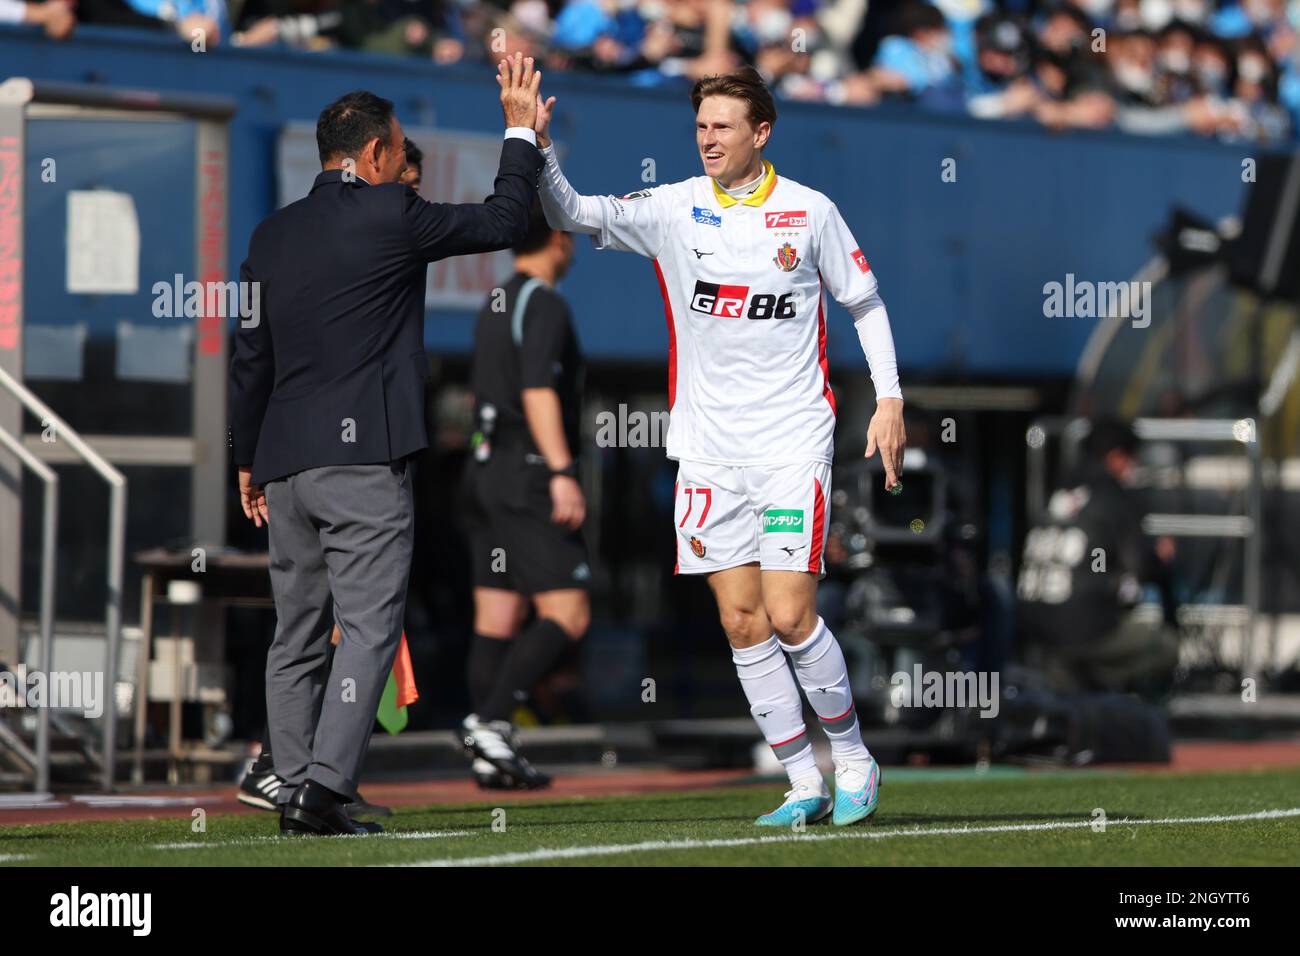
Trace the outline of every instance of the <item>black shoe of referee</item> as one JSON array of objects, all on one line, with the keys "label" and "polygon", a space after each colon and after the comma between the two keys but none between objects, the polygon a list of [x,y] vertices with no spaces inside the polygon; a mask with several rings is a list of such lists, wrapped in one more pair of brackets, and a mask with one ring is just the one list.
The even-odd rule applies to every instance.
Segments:
[{"label": "black shoe of referee", "polygon": [[[551,778],[535,768],[518,753],[513,727],[508,721],[481,721],[476,715],[470,714],[462,724],[462,743],[468,755],[486,762],[512,781],[514,789],[540,789],[551,785]],[[484,779],[476,770],[476,776],[481,786],[485,786]]]}]

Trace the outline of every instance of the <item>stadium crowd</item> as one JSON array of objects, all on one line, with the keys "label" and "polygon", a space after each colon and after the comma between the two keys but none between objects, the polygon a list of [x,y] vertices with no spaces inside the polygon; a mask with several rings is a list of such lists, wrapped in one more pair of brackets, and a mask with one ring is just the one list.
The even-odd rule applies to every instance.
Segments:
[{"label": "stadium crowd", "polygon": [[887,101],[911,102],[920,109],[990,118],[1028,118],[1051,127],[1117,128],[1136,133],[1190,132],[1226,139],[1270,143],[1292,140],[1300,123],[1300,0],[938,0],[934,5],[918,0],[227,0],[0,0],[0,22],[34,22],[55,38],[69,35],[78,21],[173,31],[188,41],[202,28],[205,45],[286,46],[307,50],[342,48],[432,59],[439,63],[495,59],[516,49],[540,59],[544,68],[621,74],[637,85],[686,84],[700,77],[752,62],[783,98],[864,107]]}]

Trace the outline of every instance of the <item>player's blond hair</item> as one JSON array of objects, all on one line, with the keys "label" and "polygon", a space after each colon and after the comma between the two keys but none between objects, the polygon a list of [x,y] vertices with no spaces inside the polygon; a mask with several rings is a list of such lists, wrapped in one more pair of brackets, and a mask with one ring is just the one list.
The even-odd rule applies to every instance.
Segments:
[{"label": "player's blond hair", "polygon": [[701,102],[708,96],[726,96],[744,101],[747,106],[747,117],[752,126],[756,127],[765,121],[773,128],[777,117],[776,105],[772,94],[758,71],[751,66],[745,65],[730,73],[703,77],[695,82],[691,90],[691,101],[693,109],[698,112]]}]

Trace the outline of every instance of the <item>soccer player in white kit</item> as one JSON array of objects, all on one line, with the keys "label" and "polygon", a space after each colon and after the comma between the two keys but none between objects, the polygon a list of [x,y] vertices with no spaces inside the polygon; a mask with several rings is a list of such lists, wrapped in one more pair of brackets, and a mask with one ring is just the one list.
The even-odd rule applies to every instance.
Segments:
[{"label": "soccer player in white kit", "polygon": [[[905,440],[896,359],[888,319],[871,268],[832,201],[815,190],[781,176],[761,157],[776,118],[775,102],[758,73],[748,66],[728,75],[701,78],[691,92],[704,175],[615,197],[578,195],[561,172],[548,131],[555,98],[538,103],[538,145],[546,159],[539,195],[552,228],[591,234],[596,247],[635,252],[654,260],[669,331],[669,458],[680,462],[675,497],[678,572],[707,575],[752,714],[792,781],[784,803],[755,822],[783,827],[828,816],[839,826],[868,818],[877,808],[880,770],[862,741],[842,649],[815,610],[828,522],[836,402],[828,381],[824,295],[828,292],[853,315],[875,385],[877,405],[868,429],[866,455],[881,451],[887,490],[899,483]],[[829,739],[835,771],[834,799],[819,772],[803,719],[800,685]]]}]

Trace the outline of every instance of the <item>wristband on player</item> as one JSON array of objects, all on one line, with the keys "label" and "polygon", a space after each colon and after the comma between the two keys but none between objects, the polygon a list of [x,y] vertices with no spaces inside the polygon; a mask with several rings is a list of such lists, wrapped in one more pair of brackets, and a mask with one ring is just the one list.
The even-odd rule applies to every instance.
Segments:
[{"label": "wristband on player", "polygon": [[550,469],[550,475],[552,478],[561,476],[576,479],[578,474],[576,462],[572,461],[567,465],[560,469]]}]

